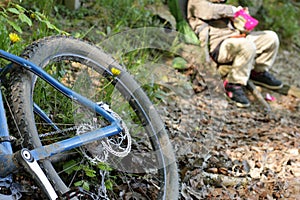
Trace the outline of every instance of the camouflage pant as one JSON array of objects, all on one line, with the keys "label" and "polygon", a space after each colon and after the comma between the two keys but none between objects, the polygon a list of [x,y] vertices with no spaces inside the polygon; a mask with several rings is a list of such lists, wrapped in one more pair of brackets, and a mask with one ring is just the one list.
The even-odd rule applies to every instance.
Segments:
[{"label": "camouflage pant", "polygon": [[224,40],[220,46],[218,58],[217,62],[221,65],[218,69],[221,75],[225,77],[225,75],[228,82],[235,83],[239,83],[243,85],[246,85],[250,75],[251,70],[253,69],[256,71],[267,71],[273,64],[275,60],[278,50],[279,46],[279,41],[278,37],[276,33],[272,31],[258,31],[256,32],[252,32],[244,38],[229,38]]}]

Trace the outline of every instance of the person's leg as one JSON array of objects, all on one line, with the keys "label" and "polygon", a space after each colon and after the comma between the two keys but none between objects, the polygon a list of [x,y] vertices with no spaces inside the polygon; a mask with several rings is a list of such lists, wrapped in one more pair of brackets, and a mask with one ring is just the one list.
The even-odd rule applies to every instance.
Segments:
[{"label": "person's leg", "polygon": [[[229,38],[224,40],[220,46],[218,58],[217,62],[221,65],[219,70],[224,76],[226,73],[226,82],[225,87],[226,93],[229,98],[235,102],[238,107],[249,107],[250,103],[244,92],[242,87],[246,85],[250,75],[250,73],[253,68],[254,61],[256,54],[256,49],[255,44],[245,38]],[[222,65],[222,63],[232,63],[231,67],[228,65]]]},{"label": "person's leg", "polygon": [[269,73],[269,70],[272,66],[275,61],[278,51],[279,45],[279,41],[278,37],[276,33],[272,31],[257,31],[259,32],[254,32],[250,33],[246,38],[256,44],[256,54],[257,56],[255,60],[254,69],[252,70],[250,78],[255,83],[266,87],[270,89],[278,89],[282,87],[283,85],[281,81],[276,79],[273,75]]},{"label": "person's leg", "polygon": [[227,67],[227,73],[226,80],[231,83],[235,83],[243,85],[246,85],[250,75],[250,73],[253,68],[254,61],[256,54],[256,49],[255,44],[245,38],[229,38],[224,40],[220,46],[218,58],[217,62],[220,64],[225,63],[232,63],[231,67]]},{"label": "person's leg", "polygon": [[279,46],[279,41],[278,37],[276,33],[272,31],[255,31],[257,32],[252,32],[245,38],[247,39],[254,43],[256,47],[256,55],[257,55],[255,59],[254,70],[258,72],[268,71],[275,61],[278,52]]}]

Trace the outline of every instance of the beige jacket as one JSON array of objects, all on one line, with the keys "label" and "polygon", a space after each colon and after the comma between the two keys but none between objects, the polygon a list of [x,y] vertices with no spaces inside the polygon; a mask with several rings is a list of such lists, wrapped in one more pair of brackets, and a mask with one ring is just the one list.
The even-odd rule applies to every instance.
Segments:
[{"label": "beige jacket", "polygon": [[233,28],[231,24],[231,19],[234,15],[233,6],[224,4],[212,3],[207,0],[189,0],[187,9],[187,18],[191,27],[195,31],[198,36],[200,40],[202,45],[209,44],[209,51],[211,52],[225,39],[234,36],[240,35],[239,31]]}]

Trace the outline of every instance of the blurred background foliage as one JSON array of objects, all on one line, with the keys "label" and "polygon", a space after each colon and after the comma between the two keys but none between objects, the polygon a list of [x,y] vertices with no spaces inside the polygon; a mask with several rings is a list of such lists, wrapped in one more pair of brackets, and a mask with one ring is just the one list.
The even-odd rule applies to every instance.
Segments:
[{"label": "blurred background foliage", "polygon": [[[76,10],[67,9],[63,4],[63,0],[2,0],[0,3],[1,10],[0,11],[0,47],[13,53],[17,53],[26,45],[32,41],[50,35],[64,34],[68,33],[76,37],[84,38],[93,41],[98,41],[112,34],[120,32],[127,29],[147,26],[152,27],[162,27],[167,24],[147,7],[150,5],[158,5],[167,4],[167,0],[81,0],[82,6]],[[300,41],[299,27],[300,19],[300,11],[299,13],[300,4],[299,0],[254,0],[250,1],[244,0],[228,0],[229,4],[240,5],[250,7],[253,15],[261,21],[257,29],[270,29],[275,31],[279,34],[283,48],[290,48],[292,43],[299,47]],[[21,40],[17,42],[12,42],[9,37],[9,33],[17,33]]]},{"label": "blurred background foliage", "polygon": [[253,1],[245,0],[230,0],[227,2],[236,5],[240,5],[244,7],[249,7],[251,13],[255,18],[259,19],[260,22],[257,28],[261,30],[266,30],[270,29],[278,33],[280,38],[282,47],[287,48],[291,47],[291,44],[296,44],[299,48],[300,42],[300,0],[251,0]]}]

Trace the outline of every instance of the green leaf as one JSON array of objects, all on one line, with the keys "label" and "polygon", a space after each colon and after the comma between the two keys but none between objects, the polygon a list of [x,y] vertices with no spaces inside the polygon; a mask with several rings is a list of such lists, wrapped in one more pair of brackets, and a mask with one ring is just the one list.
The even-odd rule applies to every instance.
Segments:
[{"label": "green leaf", "polygon": [[89,177],[91,177],[91,178],[96,176],[96,171],[92,169],[91,169],[87,166],[86,166],[82,169],[84,170],[86,175]]},{"label": "green leaf", "polygon": [[32,26],[32,22],[30,18],[29,18],[23,13],[22,12],[19,16],[19,19],[23,22],[24,22],[28,24],[28,26]]},{"label": "green leaf", "polygon": [[169,0],[168,3],[169,8],[172,15],[175,17],[176,21],[176,22],[184,20],[183,13],[181,11],[180,6],[178,0]]},{"label": "green leaf", "polygon": [[1,18],[4,17],[4,18],[8,18],[8,15],[5,13],[1,11],[0,14],[1,14]]},{"label": "green leaf", "polygon": [[195,33],[191,28],[189,24],[188,25],[187,21],[183,20],[184,21],[179,21],[177,24],[177,28],[179,32],[183,34],[184,35],[182,35],[185,42],[189,44],[199,45],[200,44],[198,38]]},{"label": "green leaf", "polygon": [[74,186],[78,187],[83,185],[83,180],[79,181],[78,181],[74,183]]},{"label": "green leaf", "polygon": [[173,68],[178,69],[184,69],[188,68],[188,64],[187,61],[180,57],[177,57],[173,59],[172,64]]},{"label": "green leaf", "polygon": [[38,12],[34,12],[35,18],[39,21],[43,20],[42,19],[40,15],[42,15]]},{"label": "green leaf", "polygon": [[20,33],[22,33],[22,30],[20,26],[19,26],[15,23],[13,21],[7,20],[7,21],[13,28],[15,30]]},{"label": "green leaf", "polygon": [[46,20],[41,20],[41,22],[45,23],[47,27],[48,28],[54,30],[52,29],[56,30],[56,27],[52,24],[50,24],[52,23]]},{"label": "green leaf", "polygon": [[99,162],[97,166],[100,170],[105,171],[112,171],[112,168],[106,163]]},{"label": "green leaf", "polygon": [[92,178],[96,176],[95,171],[85,171],[87,176]]},{"label": "green leaf", "polygon": [[79,166],[75,165],[78,163],[74,160],[71,160],[66,163],[64,163],[63,167],[64,173],[65,171],[68,175],[70,174],[74,171],[78,170],[79,168]]},{"label": "green leaf", "polygon": [[85,190],[89,191],[90,189],[90,185],[89,187],[90,184],[88,182],[84,181],[82,185],[82,188]]},{"label": "green leaf", "polygon": [[21,13],[15,8],[8,8],[7,10],[12,13],[19,15]]},{"label": "green leaf", "polygon": [[81,187],[85,190],[89,191],[90,189],[90,184],[87,182],[82,180],[77,182],[76,183],[75,181],[74,186],[79,187]]},{"label": "green leaf", "polygon": [[14,5],[19,11],[24,12],[26,11],[26,9],[18,4],[14,4]]},{"label": "green leaf", "polygon": [[113,182],[111,180],[107,180],[106,179],[105,184],[106,189],[111,190],[113,189]]}]

